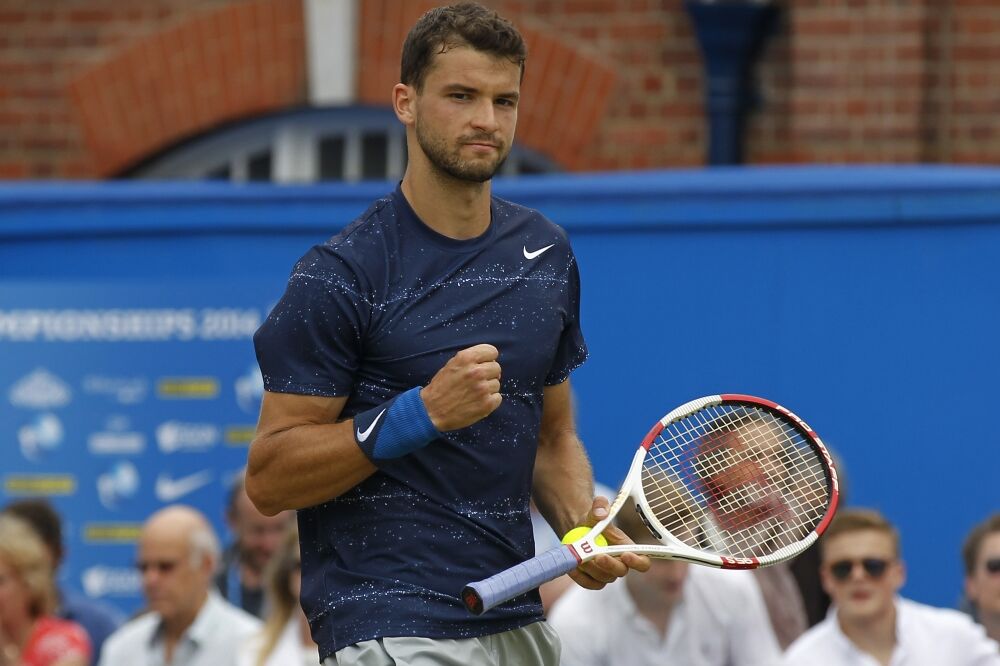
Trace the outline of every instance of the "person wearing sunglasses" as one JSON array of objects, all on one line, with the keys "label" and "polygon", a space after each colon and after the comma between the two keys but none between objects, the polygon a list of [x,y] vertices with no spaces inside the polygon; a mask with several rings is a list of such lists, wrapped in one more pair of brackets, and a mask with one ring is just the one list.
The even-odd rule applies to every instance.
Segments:
[{"label": "person wearing sunglasses", "polygon": [[221,550],[217,536],[205,516],[194,508],[181,505],[170,505],[152,514],[144,524],[139,539],[137,565],[149,611],[126,623],[108,638],[101,655],[100,666],[235,666],[237,648],[259,628],[260,620],[225,600],[213,587],[212,578],[218,564]]},{"label": "person wearing sunglasses", "polygon": [[967,537],[962,550],[965,572],[965,588],[966,596],[971,605],[974,617],[981,623],[990,637],[1000,643],[1000,511],[989,517],[974,528]]},{"label": "person wearing sunglasses", "polygon": [[968,616],[956,610],[930,607],[901,597],[898,593],[905,581],[906,569],[901,557],[898,531],[886,518],[873,509],[841,509],[820,541],[820,573],[822,584],[834,603],[827,618],[806,632],[790,645],[783,658],[784,666],[1000,666],[1000,648]]}]

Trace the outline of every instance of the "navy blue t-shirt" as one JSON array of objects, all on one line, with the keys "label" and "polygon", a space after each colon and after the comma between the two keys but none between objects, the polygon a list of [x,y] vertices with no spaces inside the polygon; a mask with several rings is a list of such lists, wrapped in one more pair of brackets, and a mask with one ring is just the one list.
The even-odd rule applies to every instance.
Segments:
[{"label": "navy blue t-shirt", "polygon": [[311,249],[293,269],[286,292],[253,339],[267,391],[348,398],[341,416],[348,419],[416,386],[425,386],[455,352],[485,342],[498,347],[503,401],[494,413],[470,427],[449,432],[410,455],[380,462],[377,473],[330,502],[299,511],[303,582],[301,599],[323,658],[358,641],[390,636],[465,638],[511,630],[542,619],[538,592],[522,596],[478,617],[470,614],[458,598],[463,587],[534,555],[529,500],[545,386],[563,383],[588,354],[579,325],[579,275],[566,233],[537,212],[493,197],[489,230],[475,239],[459,241],[437,233],[419,220],[398,188],[327,242]]}]

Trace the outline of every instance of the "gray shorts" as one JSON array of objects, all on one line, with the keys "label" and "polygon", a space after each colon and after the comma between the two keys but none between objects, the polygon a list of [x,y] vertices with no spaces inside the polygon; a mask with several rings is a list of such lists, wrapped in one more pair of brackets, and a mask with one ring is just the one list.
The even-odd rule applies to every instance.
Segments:
[{"label": "gray shorts", "polygon": [[468,639],[435,639],[419,637],[389,637],[365,641],[346,647],[325,660],[322,666],[558,666],[561,650],[558,635],[544,620],[519,629]]}]

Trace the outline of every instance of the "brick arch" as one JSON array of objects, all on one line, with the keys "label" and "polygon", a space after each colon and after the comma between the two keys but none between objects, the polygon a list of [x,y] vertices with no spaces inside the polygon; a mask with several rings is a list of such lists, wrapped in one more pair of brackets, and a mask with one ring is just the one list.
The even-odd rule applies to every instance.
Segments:
[{"label": "brick arch", "polygon": [[111,176],[170,145],[228,121],[305,103],[306,91],[305,42],[302,3],[283,0],[252,0],[196,13],[154,33],[143,35],[112,55],[82,71],[70,83],[69,90],[88,149],[90,170],[96,176]]},{"label": "brick arch", "polygon": [[[522,92],[517,134],[518,143],[542,153],[569,170],[584,167],[584,151],[595,136],[606,109],[615,81],[614,70],[591,55],[557,36],[554,30],[544,24],[520,20],[516,15],[512,15],[530,48]],[[386,0],[362,2],[359,42],[359,103],[388,105],[391,88],[399,79],[399,62],[401,46],[409,29],[422,14],[441,3],[427,0]]]}]

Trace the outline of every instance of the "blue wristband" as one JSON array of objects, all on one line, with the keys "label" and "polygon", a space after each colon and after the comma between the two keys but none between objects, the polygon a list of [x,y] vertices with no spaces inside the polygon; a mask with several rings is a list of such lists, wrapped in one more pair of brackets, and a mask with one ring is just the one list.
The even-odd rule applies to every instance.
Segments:
[{"label": "blue wristband", "polygon": [[369,459],[374,462],[403,456],[424,447],[442,434],[434,427],[420,395],[420,387],[415,387],[374,408],[358,414],[354,418],[354,433],[356,442]]}]

